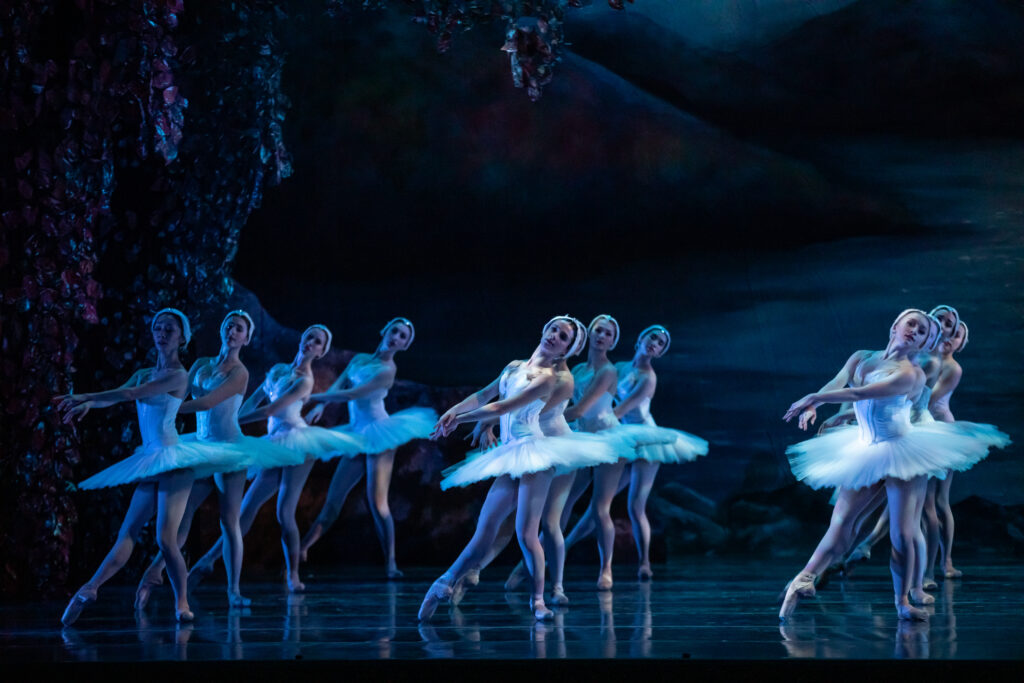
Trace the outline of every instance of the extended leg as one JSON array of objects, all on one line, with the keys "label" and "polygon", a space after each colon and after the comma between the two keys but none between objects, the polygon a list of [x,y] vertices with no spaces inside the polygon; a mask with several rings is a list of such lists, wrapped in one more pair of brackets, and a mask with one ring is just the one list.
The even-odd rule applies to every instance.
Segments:
[{"label": "extended leg", "polygon": [[115,542],[92,577],[72,597],[61,619],[64,626],[69,626],[77,620],[82,610],[87,604],[96,600],[99,588],[119,571],[127,562],[142,529],[157,511],[157,487],[155,483],[143,483],[137,485]]},{"label": "extended leg", "polygon": [[856,523],[863,515],[865,510],[874,504],[879,490],[884,490],[884,485],[880,482],[870,486],[857,489],[842,488],[833,509],[828,528],[803,569],[790,582],[786,589],[784,601],[779,614],[780,620],[785,620],[792,614],[801,598],[811,597],[815,594],[814,581],[818,575],[843,557],[852,543]]},{"label": "extended leg", "polygon": [[365,456],[360,455],[352,458],[339,458],[321,511],[301,542],[301,560],[306,561],[308,551],[336,521],[350,492],[363,477],[366,469]]},{"label": "extended leg", "polygon": [[473,536],[456,560],[434,583],[427,592],[418,614],[419,620],[427,620],[432,616],[439,602],[450,597],[455,583],[467,573],[477,568],[493,546],[496,537],[502,524],[516,509],[518,487],[517,482],[505,475],[495,480],[489,490],[482,507]]}]

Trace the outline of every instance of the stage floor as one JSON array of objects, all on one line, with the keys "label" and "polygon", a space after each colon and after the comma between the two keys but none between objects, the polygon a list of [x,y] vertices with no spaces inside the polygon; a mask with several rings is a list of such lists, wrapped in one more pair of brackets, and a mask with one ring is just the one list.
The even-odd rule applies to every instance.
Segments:
[{"label": "stage floor", "polygon": [[1009,660],[1024,657],[1024,597],[1017,563],[987,558],[983,563],[962,559],[963,579],[941,583],[928,623],[899,622],[892,606],[890,576],[881,560],[861,567],[846,580],[834,580],[813,599],[804,602],[788,625],[778,625],[776,598],[785,581],[800,568],[800,558],[772,560],[694,558],[657,568],[654,582],[636,582],[625,563],[617,569],[615,590],[603,594],[593,589],[594,570],[576,565],[569,567],[566,589],[573,604],[557,610],[555,620],[537,624],[528,610],[526,591],[505,594],[502,587],[508,567],[492,567],[456,608],[442,606],[427,625],[415,620],[421,598],[439,570],[408,567],[404,581],[388,583],[376,578],[376,569],[360,568],[309,571],[305,595],[288,595],[278,583],[243,583],[253,607],[228,610],[219,579],[211,579],[193,596],[194,624],[174,624],[170,589],[161,588],[143,615],[132,613],[133,586],[109,586],[73,628],[61,629],[62,601],[0,606],[0,657],[5,663],[272,660],[417,660],[434,658],[530,660],[547,658],[696,660],[873,659]]}]

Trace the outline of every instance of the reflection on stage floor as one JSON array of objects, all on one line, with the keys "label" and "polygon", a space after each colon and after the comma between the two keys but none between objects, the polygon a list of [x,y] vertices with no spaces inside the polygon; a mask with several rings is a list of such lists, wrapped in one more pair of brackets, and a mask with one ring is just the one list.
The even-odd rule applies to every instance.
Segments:
[{"label": "reflection on stage floor", "polygon": [[404,581],[388,583],[377,578],[378,570],[366,567],[308,571],[306,594],[288,595],[278,582],[242,582],[254,605],[243,609],[228,609],[219,581],[211,579],[193,595],[194,624],[174,624],[170,588],[162,587],[144,613],[132,613],[133,586],[112,586],[102,590],[99,603],[86,610],[74,628],[60,628],[61,602],[0,606],[0,655],[7,662],[281,660],[406,660],[436,658],[522,660],[632,658],[709,660],[854,659],[1015,659],[1024,656],[1024,604],[1017,567],[1010,561],[963,562],[964,578],[940,583],[928,623],[899,622],[893,608],[887,563],[877,562],[858,568],[852,577],[833,581],[800,606],[788,624],[778,624],[776,597],[787,579],[799,569],[800,559],[771,560],[694,558],[658,567],[653,582],[637,582],[626,565],[618,567],[614,591],[596,592],[594,569],[575,565],[568,568],[566,590],[572,602],[547,623],[533,621],[526,592],[504,593],[505,566],[487,570],[479,586],[469,589],[459,607],[442,606],[429,623],[418,623],[415,616],[425,590],[439,572],[424,568],[409,568]]}]

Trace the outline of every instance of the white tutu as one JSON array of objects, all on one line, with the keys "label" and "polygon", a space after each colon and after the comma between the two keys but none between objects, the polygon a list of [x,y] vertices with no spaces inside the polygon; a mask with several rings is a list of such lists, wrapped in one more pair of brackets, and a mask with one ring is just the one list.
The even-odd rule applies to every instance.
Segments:
[{"label": "white tutu", "polygon": [[314,426],[290,427],[289,429],[266,435],[268,441],[300,454],[303,456],[295,465],[312,458],[325,459],[340,456],[352,456],[366,451],[365,441],[357,435],[341,433],[338,431]]},{"label": "white tutu", "polygon": [[80,489],[95,489],[135,483],[154,476],[177,470],[192,470],[198,479],[219,471],[229,471],[243,456],[241,450],[230,443],[216,442],[179,442],[172,445],[153,444],[137,448],[132,455],[90,477],[79,484]]},{"label": "white tutu", "polygon": [[[305,455],[285,447],[268,439],[241,435],[227,442],[200,439],[196,433],[181,435],[181,441],[228,445],[237,450],[238,456],[234,461],[223,464],[215,470],[211,465],[203,476],[218,473],[227,473],[244,470],[256,470],[295,465],[305,463]],[[196,477],[200,478],[200,471],[196,470]]]},{"label": "white tutu", "polygon": [[[427,438],[432,432],[438,417],[434,409],[423,407],[413,407],[395,413],[386,417],[359,424],[348,424],[333,428],[329,431],[359,438],[365,444],[362,452],[372,454],[379,453],[396,448],[414,439]],[[343,453],[332,453],[320,458],[327,459],[343,455]]]},{"label": "white tutu", "polygon": [[944,479],[948,470],[962,471],[968,469],[986,456],[991,444],[952,423],[929,422],[916,424],[904,434],[871,442],[864,438],[859,426],[841,427],[822,435],[790,446],[787,450],[793,474],[814,489],[837,486],[859,489],[890,477],[905,480],[924,475]]},{"label": "white tutu", "polygon": [[950,424],[963,433],[971,437],[979,440],[989,447],[1004,448],[1012,443],[1010,437],[993,425],[966,421],[955,421],[952,423],[941,423],[944,424]]},{"label": "white tutu", "polygon": [[444,471],[445,478],[441,482],[441,489],[465,486],[488,479],[508,475],[514,479],[520,478],[525,474],[540,472],[554,468],[556,474],[564,474],[580,468],[615,462],[619,456],[612,441],[588,433],[553,437],[529,436],[511,441],[486,450],[470,453],[464,461]]},{"label": "white tutu", "polygon": [[675,464],[685,462],[691,462],[708,453],[708,442],[704,439],[680,430],[662,427],[654,427],[642,425],[625,425],[643,427],[649,430],[653,429],[657,431],[645,437],[659,439],[656,443],[640,443],[636,449],[636,459],[661,464]]}]

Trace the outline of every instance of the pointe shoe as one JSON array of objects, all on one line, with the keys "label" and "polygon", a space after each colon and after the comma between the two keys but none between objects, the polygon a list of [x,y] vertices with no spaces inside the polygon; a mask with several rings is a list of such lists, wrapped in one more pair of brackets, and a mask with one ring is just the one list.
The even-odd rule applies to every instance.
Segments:
[{"label": "pointe shoe", "polygon": [[794,611],[800,599],[813,597],[816,593],[815,586],[816,575],[811,573],[801,572],[788,586],[779,615],[780,621],[785,621]]},{"label": "pointe shoe", "polygon": [[950,579],[961,578],[963,574],[960,570],[953,568],[948,568],[943,573],[943,578]]},{"label": "pointe shoe", "polygon": [[935,597],[924,592],[924,589],[916,589],[910,591],[910,600],[917,605],[927,605],[935,603]]},{"label": "pointe shoe", "polygon": [[175,610],[176,621],[180,623],[185,622],[191,622],[195,619],[194,613],[190,610],[186,609],[184,610]]},{"label": "pointe shoe", "polygon": [[937,582],[933,579],[930,578],[923,581],[922,586],[923,590],[928,591],[933,591],[938,590],[938,586]]},{"label": "pointe shoe", "polygon": [[228,593],[228,604],[230,608],[248,607],[252,605],[252,600],[243,596],[239,593]]},{"label": "pointe shoe", "polygon": [[609,573],[608,575],[602,574],[599,578],[596,585],[598,591],[611,591],[613,584],[613,580],[611,575]]},{"label": "pointe shoe", "polygon": [[71,598],[61,618],[62,625],[66,627],[75,623],[80,616],[83,610],[88,604],[96,601],[96,590],[92,591],[82,588]]},{"label": "pointe shoe", "polygon": [[546,606],[542,597],[540,598],[535,598],[531,600],[531,608],[537,621],[541,621],[553,619],[554,613]]},{"label": "pointe shoe", "polygon": [[134,609],[138,611],[144,610],[151,596],[153,589],[157,586],[162,584],[162,580],[160,583],[143,580],[138,586],[135,594]]},{"label": "pointe shoe", "polygon": [[478,586],[480,579],[480,569],[474,569],[467,572],[463,580],[468,586]]},{"label": "pointe shoe", "polygon": [[929,617],[928,613],[922,609],[908,605],[897,605],[898,618],[902,620],[921,621],[928,621]]},{"label": "pointe shoe", "polygon": [[443,601],[449,601],[453,592],[449,575],[443,575],[439,579],[434,582],[428,590],[425,596],[418,613],[418,621],[427,621],[432,617],[439,603]]},{"label": "pointe shoe", "polygon": [[653,572],[649,565],[642,565],[638,570],[638,579],[641,581],[650,581],[653,577]]},{"label": "pointe shoe", "polygon": [[553,605],[558,606],[567,606],[570,602],[564,591],[563,587],[561,585],[553,587],[551,600]]},{"label": "pointe shoe", "polygon": [[504,589],[507,592],[513,591],[528,577],[528,573],[523,562],[519,562],[513,570],[505,582]]},{"label": "pointe shoe", "polygon": [[404,573],[396,568],[391,568],[386,571],[386,577],[389,581],[402,579],[404,577]]}]

